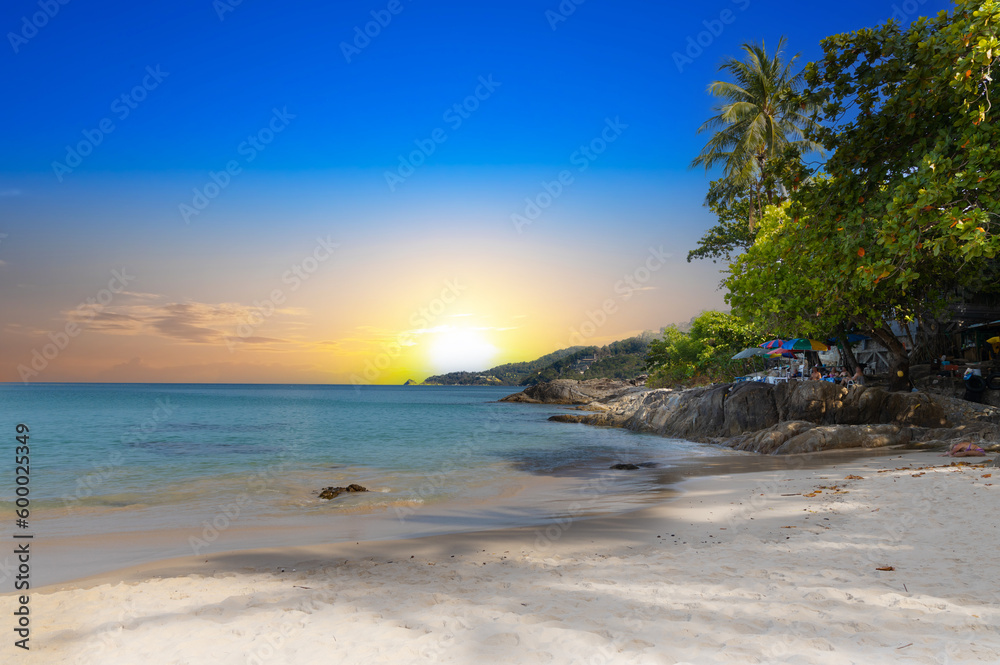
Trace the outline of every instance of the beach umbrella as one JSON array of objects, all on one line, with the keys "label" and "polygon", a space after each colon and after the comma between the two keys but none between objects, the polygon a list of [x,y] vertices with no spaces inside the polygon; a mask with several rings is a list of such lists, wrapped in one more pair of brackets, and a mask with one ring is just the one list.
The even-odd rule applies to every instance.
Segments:
[{"label": "beach umbrella", "polygon": [[780,349],[776,349],[769,352],[768,355],[771,358],[795,358],[796,351]]},{"label": "beach umbrella", "polygon": [[760,345],[761,348],[766,349],[777,349],[782,347],[784,340],[780,339],[775,339],[764,343]]},{"label": "beach umbrella", "polygon": [[766,355],[770,352],[765,349],[757,347],[751,347],[743,350],[732,357],[733,360],[738,360],[747,359],[756,356]]},{"label": "beach umbrella", "polygon": [[825,351],[830,350],[828,346],[822,342],[816,340],[801,338],[794,339],[785,341],[781,346],[782,349],[800,351]]}]

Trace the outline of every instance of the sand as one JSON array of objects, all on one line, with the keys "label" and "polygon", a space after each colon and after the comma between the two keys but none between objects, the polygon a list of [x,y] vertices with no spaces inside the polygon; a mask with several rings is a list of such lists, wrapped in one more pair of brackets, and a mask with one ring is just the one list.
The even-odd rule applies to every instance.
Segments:
[{"label": "sand", "polygon": [[[220,663],[644,663],[1000,663],[1000,586],[997,581],[1000,534],[996,525],[1000,470],[962,465],[926,452],[862,459],[826,468],[716,476],[685,481],[680,496],[657,506],[618,516],[584,519],[572,515],[548,526],[405,540],[267,549],[166,561],[31,592],[31,654],[13,648],[10,627],[3,626],[2,662],[131,664]],[[13,595],[3,594],[3,614],[12,625]]]}]

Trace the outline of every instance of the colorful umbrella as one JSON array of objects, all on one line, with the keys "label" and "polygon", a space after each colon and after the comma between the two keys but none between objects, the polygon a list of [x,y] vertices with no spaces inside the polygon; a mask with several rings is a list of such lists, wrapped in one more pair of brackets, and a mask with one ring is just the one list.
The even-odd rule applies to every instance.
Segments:
[{"label": "colorful umbrella", "polygon": [[789,358],[796,358],[795,351],[791,350],[775,349],[768,353],[769,358],[778,358],[782,357]]},{"label": "colorful umbrella", "polygon": [[781,346],[781,349],[801,351],[825,351],[830,350],[828,346],[822,342],[816,340],[801,338],[785,341]]},{"label": "colorful umbrella", "polygon": [[770,351],[756,347],[750,347],[738,353],[732,357],[733,360],[746,359],[756,356],[763,355],[767,355]]},{"label": "colorful umbrella", "polygon": [[779,339],[775,339],[764,343],[760,345],[761,348],[768,349],[777,349],[781,348],[785,340]]}]

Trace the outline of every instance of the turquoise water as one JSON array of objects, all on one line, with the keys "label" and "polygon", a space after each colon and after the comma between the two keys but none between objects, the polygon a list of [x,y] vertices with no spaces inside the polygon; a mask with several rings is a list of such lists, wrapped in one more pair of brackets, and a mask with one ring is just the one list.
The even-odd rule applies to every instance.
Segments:
[{"label": "turquoise water", "polygon": [[[654,462],[661,470],[699,456],[720,454],[702,445],[619,430],[547,422],[561,407],[496,403],[515,389],[490,387],[393,387],[141,384],[0,384],[1,431],[8,440],[7,482],[0,483],[0,511],[14,513],[13,450],[16,424],[30,427],[32,523],[57,536],[118,530],[190,527],[215,514],[236,496],[251,496],[241,514],[263,524],[271,519],[340,513],[383,514],[438,505],[496,505],[513,497],[534,478],[586,478],[617,462]],[[621,475],[603,494],[622,497],[653,491],[662,484],[653,470]],[[326,502],[315,496],[321,487],[359,483],[372,490]]]}]

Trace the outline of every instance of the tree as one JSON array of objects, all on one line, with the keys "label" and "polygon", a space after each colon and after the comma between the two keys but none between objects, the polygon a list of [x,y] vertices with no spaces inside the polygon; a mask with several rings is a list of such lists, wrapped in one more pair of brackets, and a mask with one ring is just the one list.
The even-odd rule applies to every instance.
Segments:
[{"label": "tree", "polygon": [[766,336],[759,327],[732,314],[716,311],[705,311],[693,320],[689,332],[682,332],[675,325],[664,328],[662,339],[650,342],[646,359],[647,367],[651,372],[651,385],[663,385],[672,383],[720,379],[731,379],[734,374],[731,360],[732,356],[747,347],[759,344]]},{"label": "tree", "polygon": [[781,184],[766,178],[765,169],[767,161],[780,154],[789,146],[797,147],[803,152],[818,149],[818,145],[806,138],[803,132],[812,122],[808,115],[809,107],[794,99],[803,82],[803,72],[791,72],[799,56],[795,55],[786,64],[782,57],[786,39],[782,36],[774,53],[769,55],[764,44],[743,44],[744,61],[729,56],[718,69],[731,74],[733,81],[714,81],[708,88],[709,93],[721,100],[715,109],[717,113],[699,128],[698,132],[715,131],[691,166],[696,167],[702,165],[708,170],[719,164],[723,165],[723,178],[712,183],[708,200],[731,204],[745,199],[748,231],[752,233],[763,208],[783,195]]},{"label": "tree", "polygon": [[939,315],[962,289],[979,289],[1000,245],[997,227],[1000,157],[995,148],[1000,140],[990,99],[992,66],[1000,49],[997,33],[1000,10],[995,0],[957,0],[954,12],[920,19],[905,30],[893,20],[879,27],[831,37],[823,41],[824,59],[807,67],[803,103],[815,105],[807,135],[831,153],[818,177],[792,158],[799,171],[791,180],[790,202],[769,209],[753,247],[732,265],[727,284],[734,310],[796,323],[803,332],[826,331],[846,320],[879,340],[891,354],[890,389],[908,388],[909,356],[890,325]]},{"label": "tree", "polygon": [[698,247],[688,253],[687,261],[690,262],[694,259],[706,259],[731,261],[736,254],[747,249],[753,244],[757,230],[751,230],[748,221],[750,217],[750,200],[748,196],[741,196],[731,201],[721,196],[721,189],[713,183],[706,198],[706,204],[719,220],[717,224],[707,231],[698,243]]}]

